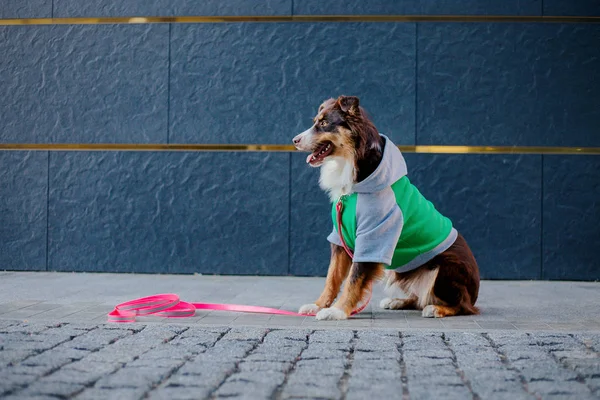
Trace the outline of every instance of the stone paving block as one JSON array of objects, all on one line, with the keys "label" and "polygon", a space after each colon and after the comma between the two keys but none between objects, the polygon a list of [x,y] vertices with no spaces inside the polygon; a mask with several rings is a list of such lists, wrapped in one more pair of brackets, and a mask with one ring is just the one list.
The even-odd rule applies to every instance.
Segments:
[{"label": "stone paving block", "polygon": [[295,348],[292,350],[284,352],[283,351],[277,352],[271,352],[265,351],[260,348],[244,359],[247,361],[257,362],[261,361],[270,362],[286,362],[295,360],[298,356],[302,350],[302,348]]},{"label": "stone paving block", "polygon": [[193,374],[195,375],[178,373],[166,380],[163,386],[167,388],[190,387],[204,387],[209,386],[215,388],[234,370],[230,370],[208,371],[204,374]]},{"label": "stone paving block", "polygon": [[263,361],[255,361],[257,362],[249,361],[245,361],[241,363],[240,362],[239,367],[240,371],[245,372],[250,372],[273,371],[284,372],[289,370],[293,364],[291,362]]},{"label": "stone paving block", "polygon": [[55,400],[58,398],[57,397],[50,395],[38,395],[24,396],[21,394],[17,394],[19,395],[10,395],[6,397],[3,397],[3,400]]},{"label": "stone paving block", "polygon": [[565,362],[581,360],[595,360],[600,362],[600,358],[598,354],[588,350],[584,349],[579,350],[561,351],[555,351],[551,353],[560,361],[565,361]]},{"label": "stone paving block", "polygon": [[466,347],[476,346],[479,347],[489,347],[490,345],[488,340],[479,333],[461,332],[451,332],[444,334],[445,339],[453,346],[457,348],[465,346]]},{"label": "stone paving block", "polygon": [[384,359],[389,360],[393,360],[397,362],[400,360],[400,355],[397,350],[383,351],[385,352],[377,351],[373,351],[355,350],[353,356],[355,360],[379,360]]},{"label": "stone paving block", "polygon": [[86,361],[98,363],[107,363],[111,364],[118,363],[126,363],[132,361],[141,354],[149,350],[149,347],[145,345],[119,346],[112,345],[109,350],[105,348],[97,352],[92,353],[86,357]]},{"label": "stone paving block", "polygon": [[247,396],[251,394],[250,398],[267,398],[284,382],[285,374],[281,372],[269,371],[263,371],[259,374],[248,372],[243,372],[237,373],[229,377],[219,389],[215,393],[217,397],[224,397]]},{"label": "stone paving block", "polygon": [[260,341],[267,334],[268,330],[259,328],[233,328],[223,336],[222,341],[232,341],[230,340],[239,341]]},{"label": "stone paving block", "polygon": [[60,367],[73,361],[82,359],[90,353],[89,351],[72,349],[67,348],[63,349],[56,348],[45,352],[31,357],[22,362],[23,365],[36,366],[40,365],[45,366]]},{"label": "stone paving block", "polygon": [[[494,371],[498,374],[492,374],[479,377],[476,379],[469,379],[471,387],[474,393],[480,394],[480,398],[487,398],[506,391],[513,392],[521,392],[525,393],[522,383],[516,375],[508,379],[503,379],[503,375],[502,371]],[[481,397],[485,394],[487,397]]]},{"label": "stone paving block", "polygon": [[340,397],[340,392],[336,385],[337,382],[325,382],[321,383],[309,382],[288,382],[288,383],[282,392],[282,399],[311,398],[336,399]]},{"label": "stone paving block", "polygon": [[301,359],[296,363],[295,368],[297,373],[303,370],[314,371],[318,374],[322,372],[342,370],[347,366],[348,362],[346,358],[338,358],[336,359]]},{"label": "stone paving block", "polygon": [[411,384],[410,379],[408,382],[409,391],[411,400],[447,399],[463,399],[472,398],[470,391],[465,386],[454,386],[440,385],[432,382],[428,384],[416,385]]},{"label": "stone paving block", "polygon": [[600,363],[596,360],[588,359],[586,360],[579,360],[575,363],[566,363],[567,367],[574,370],[578,375],[585,377],[600,377]]},{"label": "stone paving block", "polygon": [[[29,323],[25,322],[27,323],[14,324],[6,327],[2,329],[2,333],[20,332],[30,334],[40,333],[46,331],[52,327],[56,326],[60,326],[62,324],[48,324],[39,322],[33,323]],[[25,302],[25,304],[36,304],[29,302]]]},{"label": "stone paving block", "polygon": [[179,358],[177,357],[172,359],[164,358],[159,358],[155,359],[149,358],[143,358],[141,357],[131,362],[127,363],[127,366],[134,367],[155,367],[171,369],[179,367],[185,363],[185,359]]},{"label": "stone paving block", "polygon": [[[213,381],[217,382],[221,381],[224,377],[229,375],[236,370],[237,362],[205,362],[201,360],[194,360],[187,363],[180,368],[175,375],[170,378],[170,381],[176,384],[187,385],[184,383],[176,383],[179,381],[183,382],[206,381]],[[188,375],[193,377],[188,378],[183,378]]]},{"label": "stone paving block", "polygon": [[22,387],[31,383],[35,381],[38,378],[34,375],[16,374],[9,371],[0,371],[0,394],[10,392],[17,388]]},{"label": "stone paving block", "polygon": [[6,368],[1,372],[12,374],[27,375],[40,376],[45,375],[53,369],[49,366],[33,366],[17,365],[15,366],[11,366]]},{"label": "stone paving block", "polygon": [[18,394],[21,396],[26,397],[26,396],[42,394],[51,395],[59,397],[69,397],[83,390],[84,386],[79,384],[60,382],[43,382],[39,381],[33,383],[21,392]]},{"label": "stone paving block", "polygon": [[343,359],[347,358],[347,351],[342,350],[338,349],[326,349],[322,348],[318,349],[313,349],[309,348],[302,353],[302,359]]},{"label": "stone paving block", "polygon": [[528,383],[528,390],[533,393],[538,393],[545,397],[545,395],[585,395],[590,394],[589,388],[584,384],[574,381],[536,381]]},{"label": "stone paving block", "polygon": [[2,350],[25,350],[30,351],[33,353],[40,353],[51,348],[56,346],[65,340],[64,338],[54,338],[50,337],[47,341],[22,340],[16,341],[8,341],[4,343],[1,343]]},{"label": "stone paving block", "polygon": [[4,350],[0,352],[0,366],[4,366],[13,365],[18,363],[26,358],[35,354],[35,352],[29,349],[19,349],[17,350]]},{"label": "stone paving block", "polygon": [[521,386],[520,379],[517,372],[511,369],[510,370],[500,363],[494,364],[487,364],[487,367],[483,367],[479,365],[473,365],[462,363],[460,367],[466,377],[474,384],[477,382],[481,382],[481,384],[484,388],[489,382],[494,382],[494,381],[503,383],[510,382],[515,382],[516,385]]},{"label": "stone paving block", "polygon": [[227,398],[250,399],[267,399],[271,398],[271,393],[273,393],[277,387],[277,385],[271,384],[258,384],[250,382],[234,382],[232,383],[226,383],[221,387],[217,391],[215,394],[216,398]]},{"label": "stone paving block", "polygon": [[588,385],[593,392],[596,393],[600,394],[600,374],[598,374],[593,377],[586,379]]},{"label": "stone paving block", "polygon": [[205,386],[201,387],[189,386],[181,386],[177,387],[166,387],[160,388],[149,393],[148,399],[155,400],[196,400],[209,398],[209,395],[214,391],[212,387]]},{"label": "stone paving block", "polygon": [[597,352],[600,352],[600,335],[582,334],[573,335],[586,346],[590,347],[592,349]]},{"label": "stone paving block", "polygon": [[577,378],[577,374],[574,372],[563,368],[556,363],[532,362],[531,363],[518,366],[517,369],[519,374],[523,376],[526,380],[531,381],[549,380],[556,381],[564,381]]},{"label": "stone paving block", "polygon": [[[182,351],[184,349],[191,351],[197,352],[204,351],[208,347],[213,345],[217,338],[215,338],[212,340],[208,338],[188,337],[180,337],[182,336],[176,338],[169,342],[169,346],[177,346],[182,348],[177,350]],[[172,347],[170,351],[174,352],[178,351]]]},{"label": "stone paving block", "polygon": [[480,391],[474,390],[474,392],[478,394],[480,399],[506,400],[534,400],[535,397],[521,389],[507,390],[503,390],[485,389],[479,390]]},{"label": "stone paving block", "polygon": [[103,377],[106,372],[102,369],[96,370],[92,370],[84,372],[72,369],[67,369],[63,368],[47,376],[43,377],[40,381],[43,382],[67,383],[78,384],[86,386],[91,384]]},{"label": "stone paving block", "polygon": [[265,338],[264,341],[265,344],[272,342],[278,343],[283,340],[288,340],[305,342],[311,332],[310,330],[303,330],[288,329],[284,330],[273,330],[268,333]]},{"label": "stone paving block", "polygon": [[367,341],[363,339],[359,339],[355,345],[355,351],[372,352],[389,353],[393,353],[397,352],[398,344],[401,342],[389,342],[377,341],[373,340]]},{"label": "stone paving block", "polygon": [[148,388],[155,384],[159,383],[171,373],[171,369],[165,368],[155,368],[141,367],[137,368],[131,367],[125,367],[115,372],[114,374],[103,377],[95,384],[95,387],[100,388],[113,388],[132,387],[136,388],[144,387]]},{"label": "stone paving block", "polygon": [[91,388],[85,390],[74,398],[78,400],[107,400],[111,399],[126,400],[139,400],[147,390],[146,388]]},{"label": "stone paving block", "polygon": [[309,343],[349,343],[354,337],[354,333],[351,331],[316,331],[310,336]]},{"label": "stone paving block", "polygon": [[86,357],[86,358],[72,363],[65,366],[60,371],[74,371],[82,373],[96,373],[104,375],[110,374],[122,367],[122,363],[115,362],[111,363],[98,362],[88,359],[91,357]]},{"label": "stone paving block", "polygon": [[387,381],[385,384],[373,384],[372,381],[370,385],[364,386],[357,386],[353,385],[352,381],[350,382],[346,399],[364,400],[365,399],[396,399],[402,397],[402,383],[398,380]]},{"label": "stone paving block", "polygon": [[197,356],[197,360],[211,361],[234,360],[244,358],[257,344],[247,341],[230,341],[228,345],[224,342],[220,342],[216,345],[205,352],[201,353]]}]

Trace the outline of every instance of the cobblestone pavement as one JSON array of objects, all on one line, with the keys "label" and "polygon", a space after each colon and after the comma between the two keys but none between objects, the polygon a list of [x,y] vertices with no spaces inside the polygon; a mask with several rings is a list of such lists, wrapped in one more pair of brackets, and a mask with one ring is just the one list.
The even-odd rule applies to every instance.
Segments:
[{"label": "cobblestone pavement", "polygon": [[211,327],[158,324],[30,323],[0,320],[0,399],[201,399],[224,398],[273,399],[309,398],[324,399],[592,399],[600,398],[600,333],[523,332],[432,332],[385,330],[351,330],[272,329],[253,327]]}]

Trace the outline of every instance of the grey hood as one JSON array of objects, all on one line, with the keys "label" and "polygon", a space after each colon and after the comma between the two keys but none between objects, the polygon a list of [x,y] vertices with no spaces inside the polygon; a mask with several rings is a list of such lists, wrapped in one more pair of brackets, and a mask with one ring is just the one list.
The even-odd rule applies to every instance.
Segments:
[{"label": "grey hood", "polygon": [[390,187],[394,183],[407,174],[407,168],[406,163],[402,154],[395,144],[391,140],[385,136],[381,135],[385,141],[382,160],[376,170],[364,180],[353,185],[353,192],[362,193],[374,193]]}]

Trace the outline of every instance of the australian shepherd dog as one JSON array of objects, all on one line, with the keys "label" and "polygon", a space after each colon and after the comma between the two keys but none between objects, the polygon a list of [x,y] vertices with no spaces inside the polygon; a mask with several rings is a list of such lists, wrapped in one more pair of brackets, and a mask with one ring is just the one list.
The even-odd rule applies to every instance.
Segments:
[{"label": "australian shepherd dog", "polygon": [[[450,220],[437,211],[408,180],[405,162],[398,148],[385,136],[380,134],[359,103],[359,98],[351,96],[340,96],[339,98],[326,100],[319,108],[312,127],[295,137],[292,141],[298,150],[308,152],[307,163],[313,167],[320,167],[320,187],[328,193],[333,205],[331,214],[333,229],[328,239],[331,244],[331,256],[324,290],[317,300],[300,308],[300,314],[315,314],[318,320],[335,320],[346,319],[368,295],[374,280],[383,279],[389,296],[380,303],[381,308],[396,310],[422,310],[422,317],[441,317],[475,314],[479,312],[475,304],[478,296],[480,277],[477,263],[463,236],[455,230]],[[344,286],[338,299],[343,280]],[[397,293],[405,293],[402,299]]]}]

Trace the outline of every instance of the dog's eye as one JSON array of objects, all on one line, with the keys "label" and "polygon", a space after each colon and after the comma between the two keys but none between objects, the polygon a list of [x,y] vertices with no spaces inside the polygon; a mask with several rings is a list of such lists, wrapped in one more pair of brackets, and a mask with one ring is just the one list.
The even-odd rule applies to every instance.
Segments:
[{"label": "dog's eye", "polygon": [[328,121],[324,120],[323,119],[320,123],[321,128],[322,127],[325,127],[329,125]]}]

